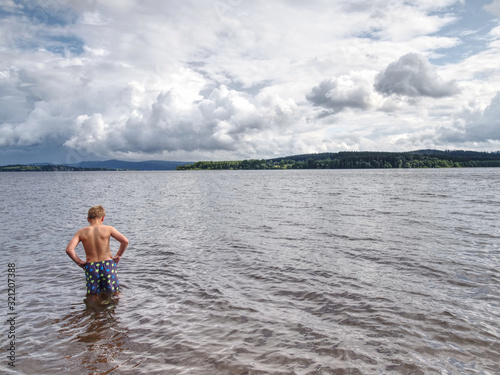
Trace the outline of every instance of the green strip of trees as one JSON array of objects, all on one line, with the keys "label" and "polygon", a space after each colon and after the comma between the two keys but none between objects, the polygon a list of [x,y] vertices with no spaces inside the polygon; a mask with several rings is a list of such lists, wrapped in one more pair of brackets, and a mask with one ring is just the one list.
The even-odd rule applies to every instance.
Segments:
[{"label": "green strip of trees", "polygon": [[465,151],[452,151],[422,150],[410,152],[350,152],[328,153],[296,155],[283,158],[269,159],[253,159],[238,161],[201,161],[186,165],[178,166],[176,170],[251,170],[274,169],[365,169],[388,168],[448,168],[471,167],[500,167],[500,153],[496,153]]}]

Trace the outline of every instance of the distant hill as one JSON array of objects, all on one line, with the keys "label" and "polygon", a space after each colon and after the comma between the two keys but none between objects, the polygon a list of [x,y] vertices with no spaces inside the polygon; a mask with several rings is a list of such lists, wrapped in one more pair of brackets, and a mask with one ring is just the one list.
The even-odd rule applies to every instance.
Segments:
[{"label": "distant hill", "polygon": [[480,160],[491,160],[489,159],[499,160],[498,152],[482,152],[463,150],[447,150],[424,149],[415,151],[399,152],[369,151],[346,151],[326,153],[302,154],[270,159],[265,159],[271,161],[279,161],[284,159],[298,161],[305,161],[309,159],[316,160],[320,160],[341,158],[364,157],[398,156],[403,155],[422,155],[433,156],[443,158],[458,158]]},{"label": "distant hill", "polygon": [[189,162],[152,160],[139,162],[131,162],[118,160],[96,161],[85,161],[73,164],[57,165],[46,163],[41,163],[25,165],[13,165],[0,167],[0,171],[44,171],[83,170],[141,170],[148,171],[214,169],[339,169],[362,168],[432,168],[455,167],[500,167],[500,152],[481,152],[462,150],[440,150],[427,149],[405,152],[366,152],[348,151],[325,153],[294,155],[270,159],[255,159],[235,161],[209,161]]},{"label": "distant hill", "polygon": [[179,166],[187,165],[192,163],[187,162],[171,161],[162,161],[154,160],[138,162],[132,162],[117,160],[108,160],[106,161],[85,161],[67,165],[69,166],[81,168],[99,168],[116,169],[139,170],[175,170]]},{"label": "distant hill", "polygon": [[454,151],[428,150],[418,150],[406,152],[368,152],[347,151],[332,153],[302,154],[270,159],[255,159],[236,161],[200,161],[187,165],[179,166],[177,170],[218,169],[345,169],[386,168],[449,168],[472,167],[500,167],[500,153],[467,151],[460,150]]},{"label": "distant hill", "polygon": [[27,165],[18,164],[12,165],[0,166],[0,172],[43,172],[66,171],[109,171],[113,169],[101,168],[83,168],[71,166],[64,165],[44,164],[36,164]]}]

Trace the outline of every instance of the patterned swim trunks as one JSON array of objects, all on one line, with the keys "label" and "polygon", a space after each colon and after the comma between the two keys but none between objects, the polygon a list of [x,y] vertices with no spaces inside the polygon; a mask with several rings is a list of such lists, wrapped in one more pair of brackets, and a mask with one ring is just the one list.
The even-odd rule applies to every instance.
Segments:
[{"label": "patterned swim trunks", "polygon": [[97,294],[105,291],[114,293],[119,291],[119,285],[116,267],[117,269],[116,263],[112,260],[107,260],[105,261],[86,263],[85,267],[87,294]]}]

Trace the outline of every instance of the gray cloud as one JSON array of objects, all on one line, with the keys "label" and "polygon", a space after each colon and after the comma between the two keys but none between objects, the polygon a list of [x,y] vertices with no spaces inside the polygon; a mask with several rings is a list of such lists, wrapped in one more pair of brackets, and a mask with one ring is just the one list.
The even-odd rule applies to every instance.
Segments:
[{"label": "gray cloud", "polygon": [[477,139],[481,141],[486,140],[500,140],[500,92],[498,92],[491,102],[489,106],[485,110],[481,119],[469,130]]},{"label": "gray cloud", "polygon": [[415,53],[408,53],[396,61],[388,65],[386,69],[377,76],[375,82],[375,89],[380,93],[386,95],[390,95],[394,94],[403,96],[414,97],[431,97],[436,98],[452,96],[459,92],[458,86],[454,81],[446,82],[440,77],[432,66],[423,55]]},{"label": "gray cloud", "polygon": [[465,126],[465,137],[467,141],[483,142],[493,140],[500,140],[500,90],[481,114],[478,115],[474,113],[471,114],[471,121]]},{"label": "gray cloud", "polygon": [[493,2],[489,4],[484,6],[484,9],[498,17],[500,17],[500,0],[493,0]]},{"label": "gray cloud", "polygon": [[332,113],[337,113],[347,108],[365,110],[370,107],[372,90],[368,82],[360,77],[352,76],[342,76],[342,77],[326,79],[316,86],[306,95],[306,99],[310,101],[313,105],[327,109]]},{"label": "gray cloud", "polygon": [[440,128],[438,131],[438,138],[440,142],[460,144],[474,142],[481,142],[500,141],[500,90],[492,99],[487,107],[483,110],[475,108],[465,110],[458,114],[453,127],[449,128]]},{"label": "gray cloud", "polygon": [[223,85],[214,89],[209,96],[191,103],[174,90],[162,92],[151,106],[142,107],[132,112],[120,122],[112,119],[106,120],[106,116],[99,113],[89,116],[80,116],[75,123],[76,134],[64,143],[66,147],[77,150],[104,156],[114,152],[143,153],[141,154],[181,151],[185,152],[202,151],[233,151],[243,147],[244,143],[252,143],[253,138],[266,131],[276,131],[289,123],[296,111],[295,103],[270,94],[262,93],[254,97],[249,97],[243,93],[231,90]]},{"label": "gray cloud", "polygon": [[0,113],[0,124],[22,122],[33,109],[33,105],[24,94],[17,86],[16,72],[12,70],[7,70],[4,72],[0,72],[0,91],[2,99],[2,110]]}]

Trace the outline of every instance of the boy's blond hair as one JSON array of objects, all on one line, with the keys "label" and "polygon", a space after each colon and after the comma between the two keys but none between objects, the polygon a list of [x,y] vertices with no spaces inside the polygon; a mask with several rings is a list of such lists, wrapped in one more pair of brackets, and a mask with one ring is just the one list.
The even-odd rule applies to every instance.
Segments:
[{"label": "boy's blond hair", "polygon": [[100,218],[104,217],[106,213],[104,208],[100,205],[92,207],[91,207],[88,212],[88,216],[87,219],[90,220],[97,218]]}]

